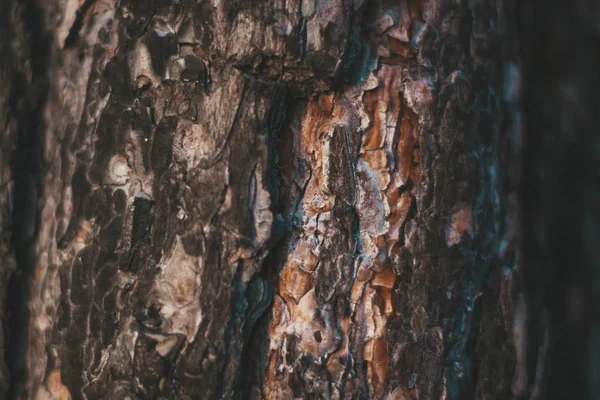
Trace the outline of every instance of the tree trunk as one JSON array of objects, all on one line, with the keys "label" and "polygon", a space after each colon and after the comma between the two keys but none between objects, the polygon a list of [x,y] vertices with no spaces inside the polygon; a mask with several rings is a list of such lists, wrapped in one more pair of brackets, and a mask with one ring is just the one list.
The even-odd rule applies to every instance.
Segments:
[{"label": "tree trunk", "polygon": [[7,310],[5,363],[0,363],[0,396],[28,399],[481,399],[536,398],[542,369],[544,341],[531,335],[535,282],[521,291],[516,214],[520,167],[519,73],[514,3],[498,0],[230,0],[29,0],[4,2],[2,52],[10,62],[1,66],[0,115],[3,119],[1,175],[0,290],[11,287],[0,308]]}]

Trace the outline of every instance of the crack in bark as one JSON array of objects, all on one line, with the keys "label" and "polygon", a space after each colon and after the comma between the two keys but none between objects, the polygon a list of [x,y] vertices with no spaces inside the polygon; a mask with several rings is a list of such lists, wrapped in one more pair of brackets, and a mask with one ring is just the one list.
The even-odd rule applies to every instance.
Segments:
[{"label": "crack in bark", "polygon": [[[43,11],[35,0],[30,0],[25,2],[16,14],[18,19],[9,21],[13,24],[23,24],[24,31],[19,39],[29,46],[24,49],[30,62],[30,77],[23,66],[13,65],[13,86],[8,102],[12,106],[8,119],[14,120],[18,127],[15,151],[12,168],[12,177],[14,181],[14,190],[12,222],[12,244],[16,260],[16,268],[8,283],[7,307],[8,317],[5,322],[7,338],[4,351],[10,376],[8,397],[16,399],[24,394],[28,377],[27,372],[28,328],[31,323],[28,308],[30,280],[33,276],[36,268],[36,237],[38,232],[39,212],[38,204],[42,194],[42,178],[44,171],[42,156],[44,149],[45,122],[43,115],[50,88],[46,80],[50,46],[50,42],[45,30]],[[14,32],[18,35],[17,26],[13,25]],[[11,62],[18,61],[15,56]]]}]

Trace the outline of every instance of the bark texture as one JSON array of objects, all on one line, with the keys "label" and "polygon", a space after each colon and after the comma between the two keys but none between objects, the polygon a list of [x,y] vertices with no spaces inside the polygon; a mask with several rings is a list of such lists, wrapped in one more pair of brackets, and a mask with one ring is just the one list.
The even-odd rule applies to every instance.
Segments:
[{"label": "bark texture", "polygon": [[[40,1],[26,2],[39,16],[6,17],[30,22],[49,53],[47,73],[33,69],[32,76],[50,81],[40,101],[21,122],[42,131],[44,168],[40,219],[37,238],[17,293],[28,300],[22,323],[12,317],[9,329],[24,335],[10,343],[24,360],[11,376],[14,397],[44,399],[301,399],[502,399],[528,395],[529,366],[518,358],[524,325],[512,326],[519,290],[509,201],[515,201],[507,167],[518,131],[513,11],[504,1],[398,0],[141,1],[133,0]],[[0,243],[0,274],[10,270],[5,242]],[[4,183],[12,179],[8,161],[0,161]],[[22,191],[37,200],[36,188]],[[36,207],[24,214],[36,221]],[[1,139],[16,140],[7,129]],[[14,2],[13,13],[24,9]],[[11,192],[2,185],[2,197]]]}]

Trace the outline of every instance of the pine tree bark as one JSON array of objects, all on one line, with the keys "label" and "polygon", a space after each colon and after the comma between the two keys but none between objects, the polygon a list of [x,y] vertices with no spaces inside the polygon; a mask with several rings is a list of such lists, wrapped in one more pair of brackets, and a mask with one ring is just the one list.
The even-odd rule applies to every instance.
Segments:
[{"label": "pine tree bark", "polygon": [[[3,210],[9,210],[7,182],[31,173],[39,181],[17,190],[41,204],[16,214],[39,220],[33,247],[14,248],[28,266],[14,285],[27,300],[25,309],[13,308],[7,325],[14,354],[7,363],[14,398],[57,399],[370,399],[506,399],[525,395],[523,365],[516,350],[524,327],[512,325],[520,287],[509,203],[514,200],[516,180],[509,177],[513,136],[517,135],[513,10],[503,1],[400,0],[138,1],[133,0],[39,1],[8,3],[11,34],[19,33],[18,20],[37,26],[33,36],[47,53],[43,71],[32,68],[23,85],[43,91],[29,111],[11,119],[22,132],[32,123],[44,143],[21,145],[33,155],[42,147],[44,162],[24,170],[13,167],[9,158],[1,159]],[[8,239],[0,242],[0,285],[6,285],[11,267]],[[1,139],[16,142],[16,136],[7,129]],[[3,78],[20,70],[16,60]],[[3,156],[18,157],[3,144]]]}]

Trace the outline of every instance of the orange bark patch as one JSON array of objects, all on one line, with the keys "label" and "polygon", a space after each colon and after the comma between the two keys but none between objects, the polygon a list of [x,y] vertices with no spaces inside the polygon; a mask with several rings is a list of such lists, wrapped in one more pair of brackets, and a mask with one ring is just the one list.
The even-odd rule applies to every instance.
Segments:
[{"label": "orange bark patch", "polygon": [[295,262],[290,261],[285,266],[281,274],[281,281],[280,285],[282,289],[282,294],[288,300],[292,299],[297,303],[314,285],[314,280],[311,274],[299,268],[299,267]]},{"label": "orange bark patch", "polygon": [[56,368],[50,373],[47,378],[47,387],[53,400],[67,400],[71,398],[70,393],[67,387],[63,384],[60,373],[60,369]]},{"label": "orange bark patch", "polygon": [[449,228],[448,228],[446,237],[447,245],[451,246],[459,243],[465,231],[469,236],[473,237],[472,220],[472,210],[470,205],[459,209],[452,214],[451,222]]},{"label": "orange bark patch", "polygon": [[415,134],[414,132],[416,125],[412,118],[411,118],[406,111],[402,118],[401,125],[401,134],[397,149],[398,177],[399,178],[397,184],[398,187],[407,183],[413,159],[414,139]]},{"label": "orange bark patch", "polygon": [[351,304],[356,305],[361,297],[363,296],[363,292],[367,281],[372,277],[372,271],[365,269],[361,266],[357,273],[357,276],[353,284],[351,291],[351,296],[350,298]]},{"label": "orange bark patch", "polygon": [[380,171],[386,168],[388,164],[387,154],[385,150],[375,150],[371,151],[368,151],[361,156],[369,165],[372,169],[376,171]]},{"label": "orange bark patch", "polygon": [[375,274],[371,282],[371,286],[380,286],[388,288],[393,288],[395,283],[396,276],[391,268],[388,268],[384,270]]},{"label": "orange bark patch", "polygon": [[275,329],[280,325],[284,324],[289,318],[289,312],[285,303],[278,295],[274,296],[272,311],[272,323],[269,328],[269,334],[272,338],[276,333]]},{"label": "orange bark patch", "polygon": [[410,193],[404,192],[401,196],[399,200],[393,205],[389,219],[390,223],[398,227],[404,222],[412,204],[412,197]]},{"label": "orange bark patch", "polygon": [[372,126],[366,135],[363,145],[363,150],[375,150],[383,147],[385,138],[386,128],[386,118],[387,104],[383,101],[377,100],[375,103],[373,113]]},{"label": "orange bark patch", "polygon": [[412,182],[416,185],[418,185],[420,181],[420,151],[417,147],[413,151],[413,161],[410,173],[409,172],[409,177]]},{"label": "orange bark patch", "polygon": [[381,290],[381,295],[383,299],[384,305],[384,312],[386,316],[391,316],[394,312],[393,308],[393,304],[392,297],[393,293],[392,288],[382,287]]},{"label": "orange bark patch", "polygon": [[315,244],[311,242],[312,238],[307,236],[299,241],[295,250],[292,256],[297,263],[303,269],[310,272],[316,268],[318,261],[318,257],[314,253]]},{"label": "orange bark patch", "polygon": [[405,58],[409,57],[411,52],[411,48],[409,44],[395,39],[390,37],[389,39],[390,49],[392,50],[399,55]]},{"label": "orange bark patch", "polygon": [[376,396],[380,397],[383,393],[385,381],[388,373],[388,362],[387,341],[385,337],[373,339],[365,345],[365,359],[368,363],[368,375],[374,386]]}]

